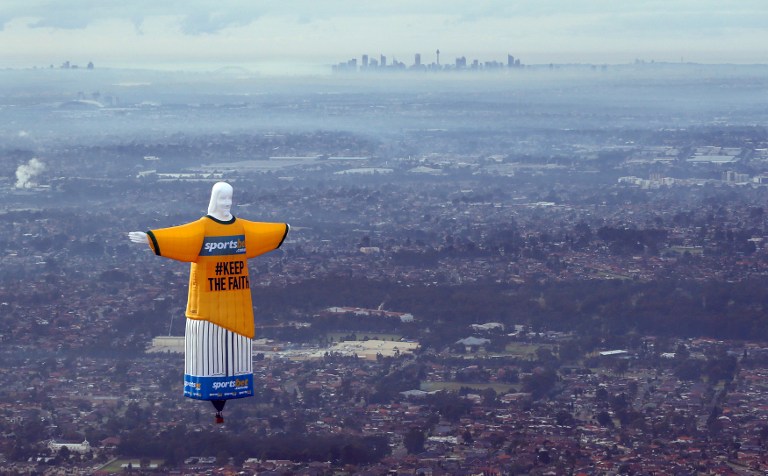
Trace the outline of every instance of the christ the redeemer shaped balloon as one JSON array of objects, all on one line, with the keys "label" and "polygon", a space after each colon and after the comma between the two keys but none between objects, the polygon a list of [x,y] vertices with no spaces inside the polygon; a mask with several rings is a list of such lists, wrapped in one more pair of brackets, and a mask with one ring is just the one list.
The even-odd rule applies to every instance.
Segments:
[{"label": "christ the redeemer shaped balloon", "polygon": [[216,409],[216,423],[223,423],[222,411],[226,400],[253,396],[252,340],[255,330],[247,260],[279,248],[285,239],[290,227],[285,223],[270,223],[249,221],[234,217],[230,212],[234,188],[228,183],[218,182],[213,186],[207,215],[191,223],[145,232],[135,231],[128,234],[131,242],[148,244],[156,255],[191,263],[186,313],[184,395],[190,398],[211,401]]}]

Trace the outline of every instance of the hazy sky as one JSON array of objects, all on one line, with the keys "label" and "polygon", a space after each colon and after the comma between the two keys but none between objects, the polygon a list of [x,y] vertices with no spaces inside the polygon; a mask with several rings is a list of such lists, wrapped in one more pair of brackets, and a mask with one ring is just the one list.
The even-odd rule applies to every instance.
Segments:
[{"label": "hazy sky", "polygon": [[505,61],[508,53],[528,64],[568,63],[619,64],[641,59],[648,61],[719,63],[768,63],[768,0],[385,0],[239,0],[0,0],[0,67],[57,66],[67,60],[82,66],[92,61],[99,66],[156,66],[190,64],[218,66],[276,62],[331,64],[367,53],[373,58],[383,54],[411,65],[414,53],[421,52],[423,62],[435,62],[435,50],[441,50],[441,63],[453,63],[456,58]]}]

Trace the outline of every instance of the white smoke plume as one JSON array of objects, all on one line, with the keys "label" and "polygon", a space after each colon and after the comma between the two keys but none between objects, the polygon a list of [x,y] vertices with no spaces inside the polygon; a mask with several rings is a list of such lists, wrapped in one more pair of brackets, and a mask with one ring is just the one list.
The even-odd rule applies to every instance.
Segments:
[{"label": "white smoke plume", "polygon": [[37,158],[31,158],[27,164],[23,164],[18,167],[16,171],[16,175],[17,181],[14,187],[22,189],[35,187],[37,184],[34,179],[39,174],[45,170],[45,164]]}]

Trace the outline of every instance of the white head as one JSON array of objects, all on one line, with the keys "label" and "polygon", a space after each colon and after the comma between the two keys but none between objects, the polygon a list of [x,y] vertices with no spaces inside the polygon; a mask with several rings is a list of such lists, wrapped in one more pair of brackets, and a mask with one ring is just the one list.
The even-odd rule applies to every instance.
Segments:
[{"label": "white head", "polygon": [[233,187],[229,184],[225,182],[218,182],[212,187],[211,196],[208,208],[208,215],[223,221],[229,221],[232,217],[230,210],[231,210],[233,191]]}]

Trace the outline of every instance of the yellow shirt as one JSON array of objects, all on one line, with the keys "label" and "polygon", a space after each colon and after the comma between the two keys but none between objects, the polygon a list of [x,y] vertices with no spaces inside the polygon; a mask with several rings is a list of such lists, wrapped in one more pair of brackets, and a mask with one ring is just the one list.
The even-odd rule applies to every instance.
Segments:
[{"label": "yellow shirt", "polygon": [[278,248],[286,237],[289,228],[287,224],[254,222],[233,218],[225,223],[208,215],[194,222],[173,227],[148,231],[150,246],[157,255],[185,262],[191,262],[187,308],[185,313],[188,318],[206,320],[239,334],[251,338],[255,336],[254,320],[247,264],[247,259],[260,255]]}]

